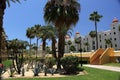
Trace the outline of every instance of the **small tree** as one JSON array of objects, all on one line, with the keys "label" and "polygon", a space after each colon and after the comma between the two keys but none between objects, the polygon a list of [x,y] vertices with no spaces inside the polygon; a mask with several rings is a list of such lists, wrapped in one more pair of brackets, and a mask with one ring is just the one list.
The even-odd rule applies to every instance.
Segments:
[{"label": "small tree", "polygon": [[[13,65],[16,71],[16,73],[17,71],[19,75],[21,72],[21,68],[23,64],[23,60],[24,62],[23,58],[24,48],[25,50],[28,45],[28,43],[29,42],[16,39],[14,39],[8,42],[9,43],[8,46],[9,49],[13,51],[11,51],[12,53],[12,57]],[[16,62],[16,66],[15,64]]]},{"label": "small tree", "polygon": [[87,47],[87,52],[88,50],[89,43],[87,42],[83,44]]},{"label": "small tree", "polygon": [[65,69],[65,74],[74,74],[78,73],[76,72],[80,70],[78,69],[79,63],[79,58],[76,56],[67,56],[65,57],[64,57],[61,59],[61,63],[63,67],[64,71]]},{"label": "small tree", "polygon": [[68,40],[69,50],[70,53],[70,46],[72,43],[72,41],[70,40]]},{"label": "small tree", "polygon": [[111,45],[112,43],[110,39],[105,39],[105,43],[107,44],[107,47],[110,47],[110,43]]},{"label": "small tree", "polygon": [[[96,36],[96,32],[94,31],[90,31],[89,36],[90,34],[90,36],[94,41],[94,39]],[[92,47],[93,47],[93,43],[92,42]],[[93,49],[93,48],[92,48],[92,49]]]},{"label": "small tree", "polygon": [[70,48],[70,50],[74,52],[75,50],[76,52],[76,50],[75,46],[71,45]]}]

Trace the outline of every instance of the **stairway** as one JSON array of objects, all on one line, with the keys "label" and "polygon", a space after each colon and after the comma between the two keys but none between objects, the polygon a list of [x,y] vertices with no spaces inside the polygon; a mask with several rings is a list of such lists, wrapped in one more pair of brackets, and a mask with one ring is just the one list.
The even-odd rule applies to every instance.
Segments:
[{"label": "stairway", "polygon": [[93,54],[90,58],[90,64],[97,65],[100,63],[100,57],[104,51],[104,49],[100,49],[96,50],[96,52],[94,53]]},{"label": "stairway", "polygon": [[114,49],[112,48],[107,48],[106,50],[102,49],[98,49],[90,58],[90,64],[96,65],[101,64],[103,64],[111,62],[110,55],[114,55]]},{"label": "stairway", "polygon": [[99,65],[100,59],[98,58],[102,55],[98,55],[93,61],[91,64],[95,65]]}]

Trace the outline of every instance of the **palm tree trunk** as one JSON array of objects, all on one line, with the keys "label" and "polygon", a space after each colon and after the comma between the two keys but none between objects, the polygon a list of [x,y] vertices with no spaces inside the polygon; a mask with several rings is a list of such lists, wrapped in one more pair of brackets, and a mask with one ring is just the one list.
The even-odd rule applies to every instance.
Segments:
[{"label": "palm tree trunk", "polygon": [[29,57],[31,57],[31,37],[30,40],[30,50]]},{"label": "palm tree trunk", "polygon": [[63,57],[64,53],[64,49],[65,45],[64,47],[65,42],[64,35],[61,34],[61,32],[59,32],[59,36],[58,45],[58,52],[57,65],[57,69],[61,69],[61,57]]},{"label": "palm tree trunk", "polygon": [[44,39],[43,42],[43,51],[45,51],[46,43],[46,39]]},{"label": "palm tree trunk", "polygon": [[3,19],[4,11],[6,8],[6,0],[0,0],[0,64],[2,61],[2,34],[3,28],[2,30],[3,24]]},{"label": "palm tree trunk", "polygon": [[37,45],[36,54],[36,58],[37,60],[38,50],[38,39],[39,41],[38,37],[36,43]]},{"label": "palm tree trunk", "polygon": [[0,26],[0,63],[2,63],[2,30]]},{"label": "palm tree trunk", "polygon": [[98,40],[97,29],[97,21],[95,19],[95,25],[96,37],[96,51],[98,48]]},{"label": "palm tree trunk", "polygon": [[57,59],[56,50],[56,45],[55,47],[56,39],[54,38],[52,38],[52,48],[53,56],[56,60]]}]

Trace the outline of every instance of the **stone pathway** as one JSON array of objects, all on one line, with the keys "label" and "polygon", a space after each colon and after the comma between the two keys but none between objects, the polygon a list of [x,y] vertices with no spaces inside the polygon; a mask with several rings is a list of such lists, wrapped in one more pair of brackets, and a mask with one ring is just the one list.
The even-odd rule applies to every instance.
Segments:
[{"label": "stone pathway", "polygon": [[87,67],[88,67],[101,69],[113,71],[120,72],[120,67],[107,66],[103,65],[94,65],[86,64],[88,65],[83,65]]}]

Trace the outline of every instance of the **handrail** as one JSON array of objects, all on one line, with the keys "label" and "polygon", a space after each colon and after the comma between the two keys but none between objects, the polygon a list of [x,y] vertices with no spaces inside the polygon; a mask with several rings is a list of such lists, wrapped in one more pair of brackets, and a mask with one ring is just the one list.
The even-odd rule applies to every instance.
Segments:
[{"label": "handrail", "polygon": [[110,62],[110,55],[114,53],[114,49],[112,48],[107,48],[104,52],[100,57],[100,64],[104,64]]},{"label": "handrail", "polygon": [[90,60],[90,64],[92,64],[95,60],[96,58],[100,57],[100,56],[104,51],[104,49],[100,49],[102,48],[99,49],[94,53],[91,55]]}]

